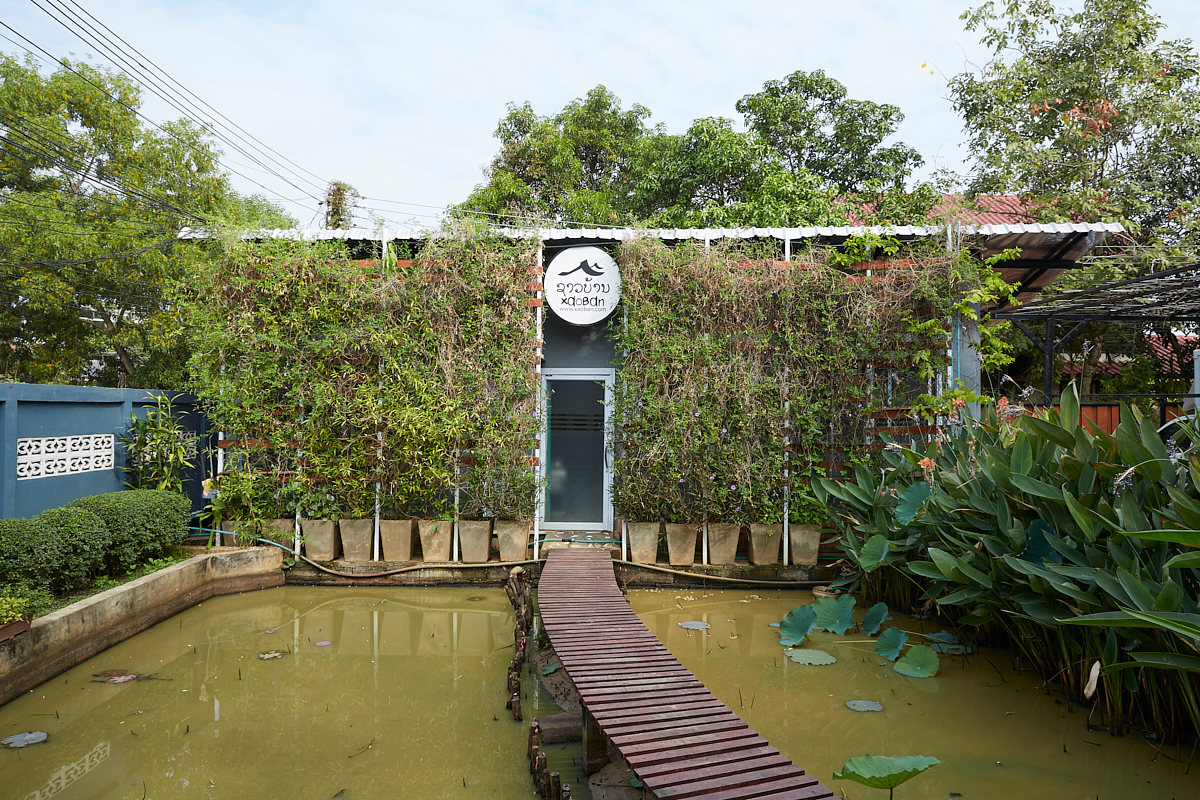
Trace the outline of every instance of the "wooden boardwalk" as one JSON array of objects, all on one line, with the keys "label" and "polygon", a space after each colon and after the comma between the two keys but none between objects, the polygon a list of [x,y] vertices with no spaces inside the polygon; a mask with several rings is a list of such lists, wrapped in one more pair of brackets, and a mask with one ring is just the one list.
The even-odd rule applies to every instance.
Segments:
[{"label": "wooden boardwalk", "polygon": [[561,663],[577,688],[584,707],[585,761],[604,741],[597,742],[597,727],[613,744],[656,798],[709,798],[713,800],[831,798],[837,796],[778,751],[707,690],[638,619],[619,589],[608,550],[585,548],[550,549],[538,585],[538,601],[542,623]]}]

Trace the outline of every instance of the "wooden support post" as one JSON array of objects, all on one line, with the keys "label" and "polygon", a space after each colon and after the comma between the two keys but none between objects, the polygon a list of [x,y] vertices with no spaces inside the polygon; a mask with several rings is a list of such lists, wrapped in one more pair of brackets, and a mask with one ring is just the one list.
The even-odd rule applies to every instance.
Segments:
[{"label": "wooden support post", "polygon": [[[536,743],[530,746],[530,768],[529,766],[530,773],[536,775],[538,761],[538,757],[540,752],[540,748]],[[532,727],[536,729],[536,722]]]},{"label": "wooden support post", "polygon": [[563,784],[562,790],[562,796],[561,800],[572,800],[571,793],[571,788],[570,784]]},{"label": "wooden support post", "polygon": [[539,725],[535,719],[530,725],[527,749],[527,757],[532,761],[538,746]]},{"label": "wooden support post", "polygon": [[513,721],[522,721],[521,696],[519,691],[514,693],[513,693],[511,698]]},{"label": "wooden support post", "polygon": [[562,796],[562,787],[560,773],[556,771],[549,774],[550,780],[550,792],[551,800],[561,800]]},{"label": "wooden support post", "polygon": [[583,771],[585,775],[591,775],[603,768],[608,762],[608,740],[598,724],[588,709],[584,707],[583,714],[582,747]]}]

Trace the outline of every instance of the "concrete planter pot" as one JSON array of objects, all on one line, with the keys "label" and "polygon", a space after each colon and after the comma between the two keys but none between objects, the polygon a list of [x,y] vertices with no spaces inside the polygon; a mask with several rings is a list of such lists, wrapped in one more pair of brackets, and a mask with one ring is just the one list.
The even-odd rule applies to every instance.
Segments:
[{"label": "concrete planter pot", "polygon": [[750,560],[753,565],[776,565],[780,559],[783,525],[779,524],[751,524],[750,529],[749,549],[750,555]]},{"label": "concrete planter pot", "polygon": [[295,536],[295,520],[290,518],[263,520],[262,537],[290,548],[294,546]]},{"label": "concrete planter pot", "polygon": [[372,560],[374,529],[374,518],[361,518],[359,519],[339,519],[338,524],[344,561],[368,561]]},{"label": "concrete planter pot", "polygon": [[628,541],[631,560],[637,563],[651,564],[656,563],[661,524],[657,522],[632,522],[627,524]]},{"label": "concrete planter pot", "polygon": [[735,563],[737,547],[739,542],[741,527],[739,523],[710,523],[708,525],[708,546],[709,564],[716,565],[731,565]]},{"label": "concrete planter pot", "polygon": [[414,531],[416,520],[380,520],[380,531],[382,554],[383,559],[387,561],[402,561],[407,562],[412,560],[412,548]]},{"label": "concrete planter pot", "polygon": [[333,561],[339,553],[339,542],[336,531],[336,523],[331,520],[303,520],[302,525],[302,531],[305,537],[304,549],[307,557],[315,561]]},{"label": "concrete planter pot", "polygon": [[674,566],[690,565],[694,563],[699,527],[696,523],[677,524],[673,523],[665,523],[669,557],[669,563]]},{"label": "concrete planter pot", "polygon": [[448,520],[419,520],[418,527],[424,562],[450,562],[451,553],[453,522]]},{"label": "concrete planter pot", "polygon": [[491,540],[492,520],[460,520],[458,524],[461,559],[464,563],[484,563],[489,560]]},{"label": "concrete planter pot", "polygon": [[791,524],[789,530],[792,558],[793,564],[810,566],[817,565],[820,539],[819,526]]},{"label": "concrete planter pot", "polygon": [[529,535],[531,527],[528,523],[511,521],[503,521],[497,520],[494,524],[494,531],[499,541],[500,559],[504,562],[525,561],[529,556]]}]

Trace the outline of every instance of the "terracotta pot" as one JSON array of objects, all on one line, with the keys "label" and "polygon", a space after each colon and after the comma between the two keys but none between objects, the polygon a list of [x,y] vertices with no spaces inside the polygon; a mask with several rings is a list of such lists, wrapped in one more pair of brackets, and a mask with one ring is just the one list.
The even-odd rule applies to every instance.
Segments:
[{"label": "terracotta pot", "polygon": [[751,564],[756,565],[776,565],[780,560],[783,525],[779,524],[751,524],[750,529],[749,551]]},{"label": "terracotta pot", "polygon": [[332,561],[337,557],[339,541],[336,532],[336,523],[331,520],[303,520],[302,525],[302,531],[305,537],[304,549],[307,556],[314,561]]},{"label": "terracotta pot", "polygon": [[452,536],[453,522],[448,520],[419,520],[418,526],[423,556],[423,560],[429,562],[449,562],[451,555]]},{"label": "terracotta pot", "polygon": [[820,535],[818,526],[791,524],[789,530],[791,545],[792,562],[797,565],[804,565],[811,566],[817,564]]},{"label": "terracotta pot", "polygon": [[372,561],[374,530],[374,518],[361,519],[342,519],[338,522],[344,561]]},{"label": "terracotta pot", "polygon": [[489,560],[491,540],[491,520],[459,520],[458,525],[461,560],[465,563],[484,563]]},{"label": "terracotta pot", "polygon": [[651,564],[656,563],[661,523],[657,522],[632,522],[627,524],[627,528],[630,557],[633,562]]},{"label": "terracotta pot", "polygon": [[504,562],[524,561],[528,559],[531,527],[528,523],[511,521],[503,521],[497,520],[494,524],[494,532],[499,540],[500,560]]},{"label": "terracotta pot", "polygon": [[30,621],[26,620],[18,620],[0,625],[0,642],[4,641],[30,629],[31,625]]},{"label": "terracotta pot", "polygon": [[414,529],[416,520],[380,520],[380,527],[382,558],[387,561],[400,561],[407,562],[412,560],[412,549]]},{"label": "terracotta pot", "polygon": [[674,566],[690,565],[694,563],[699,527],[696,523],[686,523],[682,524],[666,523],[665,526],[668,545],[669,563]]},{"label": "terracotta pot", "polygon": [[718,565],[731,565],[735,563],[736,553],[740,535],[741,527],[739,523],[711,523],[707,524],[708,532],[708,556],[709,564]]}]

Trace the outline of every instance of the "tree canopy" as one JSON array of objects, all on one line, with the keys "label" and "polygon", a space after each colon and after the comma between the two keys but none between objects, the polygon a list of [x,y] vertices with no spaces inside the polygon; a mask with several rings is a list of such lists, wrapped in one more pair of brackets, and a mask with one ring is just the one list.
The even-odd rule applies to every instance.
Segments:
[{"label": "tree canopy", "polygon": [[457,209],[487,215],[504,224],[543,219],[566,224],[628,224],[638,222],[664,227],[845,225],[847,204],[836,202],[839,195],[858,206],[883,209],[900,216],[926,213],[931,205],[929,192],[921,193],[917,211],[904,203],[883,203],[886,193],[901,194],[913,168],[923,163],[915,151],[901,143],[883,146],[903,117],[896,107],[848,99],[845,87],[820,72],[795,72],[783,81],[768,81],[761,93],[746,95],[737,105],[750,130],[737,131],[731,118],[715,117],[695,120],[685,133],[669,134],[662,125],[650,126],[651,111],[636,103],[627,108],[606,88],[599,85],[552,116],[539,116],[529,104],[511,105],[495,131],[501,149],[484,172],[486,179]]},{"label": "tree canopy", "polygon": [[1144,0],[1086,0],[1078,13],[1059,10],[1046,0],[1005,0],[1000,10],[991,1],[963,14],[967,29],[980,31],[993,56],[980,70],[956,75],[950,82],[950,98],[963,120],[975,166],[969,189],[975,193],[1016,193],[1025,197],[1032,215],[1044,221],[1119,221],[1143,239],[1177,237],[1200,186],[1200,63],[1189,41],[1160,41],[1163,25]]},{"label": "tree canopy", "polygon": [[140,88],[126,76],[65,59],[49,74],[40,73],[36,63],[0,55],[0,335],[3,339],[0,367],[8,380],[63,383],[84,381],[135,386],[182,385],[187,351],[180,306],[171,299],[187,261],[204,257],[203,245],[176,243],[181,226],[210,224],[222,219],[236,224],[277,227],[291,222],[279,209],[261,197],[239,197],[218,162],[218,151],[200,127],[183,120],[150,127],[139,120]]}]

